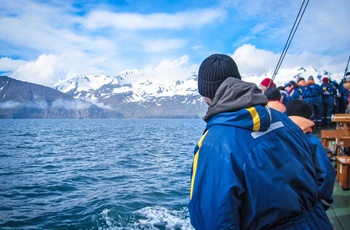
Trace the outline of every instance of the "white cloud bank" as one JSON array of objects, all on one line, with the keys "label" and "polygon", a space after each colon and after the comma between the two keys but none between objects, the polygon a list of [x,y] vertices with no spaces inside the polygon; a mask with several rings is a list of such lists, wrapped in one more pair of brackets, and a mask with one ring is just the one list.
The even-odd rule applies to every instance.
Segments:
[{"label": "white cloud bank", "polygon": [[[151,7],[147,10],[143,9],[143,13],[128,11],[122,8],[102,7],[98,3],[81,11],[74,5],[70,5],[61,1],[49,1],[45,2],[28,0],[24,8],[21,0],[2,1],[0,11],[0,33],[6,35],[0,38],[0,72],[14,78],[51,87],[58,82],[77,73],[92,75],[100,74],[114,76],[126,69],[141,69],[150,80],[182,79],[191,76],[193,72],[197,71],[201,61],[214,49],[232,55],[236,62],[242,75],[270,76],[278,61],[280,51],[276,47],[275,42],[282,43],[286,37],[299,7],[293,0],[280,1],[276,0],[261,0],[215,1],[210,5],[204,1],[200,2],[180,2],[183,6],[180,11],[166,9],[157,11]],[[334,74],[344,71],[348,55],[350,31],[348,27],[348,14],[350,7],[348,0],[321,1],[311,1],[290,49],[280,69],[290,69],[302,66],[311,66],[324,69]],[[129,1],[130,4],[137,4],[137,1]]]},{"label": "white cloud bank", "polygon": [[69,64],[65,62],[64,55],[59,56],[43,54],[39,56],[37,60],[27,62],[23,64],[16,68],[10,76],[11,77],[20,80],[40,84],[51,87],[55,84],[60,77],[67,75],[70,68]]},{"label": "white cloud bank", "polygon": [[[280,55],[267,50],[259,49],[254,46],[250,44],[245,44],[237,49],[232,56],[234,60],[235,60],[242,75],[250,75],[261,76],[265,75],[271,78],[279,59]],[[286,69],[290,69],[309,66],[316,68],[323,69],[331,73],[336,75],[343,74],[342,70],[345,70],[345,63],[334,63],[334,59],[330,57],[326,56],[319,56],[315,54],[310,53],[292,54],[287,53],[284,59],[278,72],[279,73]]]},{"label": "white cloud bank", "polygon": [[[80,71],[83,74],[90,74],[81,71],[82,65],[77,67],[74,63],[67,55],[52,55],[44,54],[39,56],[37,60],[26,62],[16,62],[18,66],[13,72],[10,77],[20,80],[26,81],[52,87],[61,79],[69,78]],[[259,49],[250,44],[245,44],[238,48],[232,55],[238,66],[240,72],[242,76],[271,77],[279,59],[280,55],[267,50]],[[162,60],[156,64],[149,64],[141,69],[144,74],[143,78],[153,81],[184,80],[192,76],[194,72],[198,71],[200,63],[192,64],[189,55],[184,55],[175,59],[166,59]],[[332,58],[325,56],[320,57],[314,54],[308,53],[303,53],[296,55],[286,55],[279,72],[283,72],[283,69],[290,69],[309,66],[326,70],[337,76],[343,74],[344,63],[334,63]],[[0,59],[0,66],[2,61],[11,62],[11,60]],[[120,73],[110,73],[111,77]]]},{"label": "white cloud bank", "polygon": [[109,11],[103,11],[99,10],[93,11],[81,22],[85,27],[91,30],[107,27],[111,27],[116,29],[131,30],[151,30],[160,29],[181,30],[185,28],[191,28],[200,27],[214,21],[222,20],[226,17],[226,13],[223,9],[217,8],[212,8],[210,9],[204,9],[170,14],[168,13],[153,13],[149,14],[129,13],[117,13]]}]

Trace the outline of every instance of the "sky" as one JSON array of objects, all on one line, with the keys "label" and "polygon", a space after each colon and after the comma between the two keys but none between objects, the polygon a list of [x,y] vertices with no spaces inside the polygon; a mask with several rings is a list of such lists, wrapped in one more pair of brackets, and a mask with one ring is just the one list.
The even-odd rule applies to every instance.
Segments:
[{"label": "sky", "polygon": [[[196,72],[204,59],[214,53],[222,53],[232,56],[236,62],[242,76],[272,76],[302,4],[303,0],[155,0],[82,0],[78,1],[70,0],[0,0],[0,74],[20,80],[52,87],[60,81],[78,74],[115,76],[127,69],[141,69],[146,79],[161,81],[186,79]],[[350,0],[310,0],[280,69],[288,69],[306,66],[324,69],[334,74],[343,75],[350,55]]]}]

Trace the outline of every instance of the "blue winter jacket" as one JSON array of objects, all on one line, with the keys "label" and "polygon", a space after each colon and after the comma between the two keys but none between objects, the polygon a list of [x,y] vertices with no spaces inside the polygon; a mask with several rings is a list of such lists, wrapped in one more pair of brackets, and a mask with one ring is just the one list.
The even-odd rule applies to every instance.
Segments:
[{"label": "blue winter jacket", "polygon": [[196,229],[315,229],[332,229],[329,220],[319,200],[318,189],[315,167],[311,155],[315,153],[314,147],[298,126],[293,123],[286,115],[263,106],[268,103],[255,84],[244,82],[234,78],[228,78],[221,85],[217,91],[204,119],[208,122],[205,132],[196,146],[192,171],[189,208],[191,223]]},{"label": "blue winter jacket", "polygon": [[305,85],[307,86],[300,86],[300,89],[302,93],[301,92],[302,99],[311,98],[312,98],[312,92],[310,86]]},{"label": "blue winter jacket", "polygon": [[292,89],[289,89],[288,92],[290,100],[299,99],[303,98],[302,97],[302,92],[300,88],[296,88],[292,87]]},{"label": "blue winter jacket", "polygon": [[335,180],[336,174],[334,169],[329,158],[328,157],[324,147],[323,147],[321,142],[312,132],[312,127],[316,124],[309,119],[299,116],[288,116],[292,121],[299,126],[316,149],[316,153],[312,155],[316,171],[317,178],[319,190],[319,200],[322,204],[326,211],[334,201],[333,196],[333,191]]},{"label": "blue winter jacket", "polygon": [[315,83],[309,85],[311,92],[312,97],[321,97],[323,93],[323,90],[321,86]]},{"label": "blue winter jacket", "polygon": [[334,169],[321,142],[320,141],[314,134],[310,133],[306,133],[306,135],[309,139],[316,147],[316,154],[319,165],[320,172],[317,173],[319,188],[319,199],[322,203],[324,208],[327,210],[333,202],[334,201],[333,196],[333,191],[336,174]]}]

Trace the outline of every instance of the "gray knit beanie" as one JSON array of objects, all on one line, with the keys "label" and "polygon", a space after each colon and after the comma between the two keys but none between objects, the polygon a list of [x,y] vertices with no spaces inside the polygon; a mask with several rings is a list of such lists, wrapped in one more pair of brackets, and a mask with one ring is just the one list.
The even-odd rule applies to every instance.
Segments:
[{"label": "gray knit beanie", "polygon": [[219,87],[223,81],[229,77],[233,77],[241,80],[241,77],[236,64],[233,59],[229,56],[224,54],[213,54],[205,59],[202,63],[199,68],[198,77],[198,90],[201,95],[213,99],[216,92]]}]

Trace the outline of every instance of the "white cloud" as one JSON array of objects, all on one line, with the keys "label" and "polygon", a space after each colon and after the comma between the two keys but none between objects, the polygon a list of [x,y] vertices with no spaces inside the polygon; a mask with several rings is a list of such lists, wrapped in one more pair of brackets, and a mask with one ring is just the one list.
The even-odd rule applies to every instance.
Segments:
[{"label": "white cloud", "polygon": [[[281,54],[276,54],[270,51],[259,49],[254,46],[250,44],[245,44],[240,47],[236,50],[232,56],[236,62],[240,72],[242,76],[255,75],[259,77],[271,77],[275,69]],[[305,52],[300,54],[287,54],[284,59],[281,65],[276,78],[283,75],[283,72],[286,72],[285,70],[288,70],[287,72],[294,72],[289,70],[301,67],[310,67],[322,69],[330,72],[338,77],[342,74],[343,68],[341,68],[343,63],[339,64],[333,62],[334,58],[327,56],[319,56],[315,54]]]},{"label": "white cloud", "polygon": [[55,55],[48,55],[44,54],[39,56],[37,60],[33,61],[25,62],[27,63],[21,65],[17,68],[14,71],[10,76],[11,77],[20,80],[40,84],[51,87],[57,82],[57,79],[64,77],[69,73],[70,68],[68,64],[64,62],[64,55],[57,56]]},{"label": "white cloud", "polygon": [[[14,101],[8,101],[1,103],[0,104],[0,109],[17,109],[25,107],[29,108],[44,109],[48,109],[49,107],[46,101],[42,100],[33,100],[35,101],[28,102],[26,103]],[[68,101],[59,99],[59,100],[54,101],[52,104],[52,108],[61,108],[69,110],[83,110],[88,109],[90,108],[92,104],[82,101],[78,100]],[[109,106],[105,106],[106,109]]]},{"label": "white cloud", "polygon": [[273,53],[274,52],[258,49],[254,46],[250,44],[246,44],[236,49],[233,55],[233,59],[235,60],[240,71],[241,75],[262,75],[274,68],[273,64],[277,63],[278,55]]},{"label": "white cloud", "polygon": [[294,45],[301,50],[305,50],[309,52],[315,51],[318,53],[343,53],[349,56],[349,52],[348,48],[350,44],[349,39],[350,35],[350,31],[348,28],[350,6],[349,1],[343,0],[337,0],[331,1],[325,0],[321,0],[315,2],[311,1],[307,9],[296,34],[296,38],[294,42]]},{"label": "white cloud", "polygon": [[157,66],[149,65],[143,70],[144,76],[147,79],[152,80],[163,81],[167,81],[180,80],[189,78],[192,74],[198,70],[198,65],[190,65],[188,64],[189,60],[189,56],[185,55],[181,57],[173,60],[162,60]]},{"label": "white cloud", "polygon": [[[225,53],[232,53],[242,74],[253,74],[262,75],[274,70],[286,39],[300,6],[293,1],[260,0],[217,1],[222,7],[203,8],[203,5],[183,7],[183,11],[160,10],[156,13],[151,9],[143,10],[144,13],[128,13],[122,6],[118,6],[119,11],[113,11],[116,7],[105,5],[104,10],[98,5],[89,5],[88,10],[57,1],[42,2],[27,0],[24,6],[21,0],[2,1],[0,9],[0,33],[7,36],[0,37],[0,71],[13,71],[11,77],[52,87],[59,79],[63,79],[77,73],[90,74],[116,75],[126,69],[139,68],[151,78],[160,79],[186,78],[194,71],[198,70],[199,61],[195,65],[193,60],[201,60],[206,50],[221,50]],[[321,0],[317,2],[311,1],[281,68],[294,68],[300,66],[314,66],[335,73],[344,71],[349,52],[348,14],[350,7],[348,0]],[[228,44],[222,43],[222,49],[216,46],[225,37],[230,37]],[[232,51],[232,44],[238,49]],[[276,43],[282,46],[280,51]],[[134,0],[128,4],[135,4]],[[14,60],[16,56],[21,60]]]},{"label": "white cloud", "polygon": [[10,58],[5,57],[1,57],[0,60],[0,72],[3,72],[12,71],[19,66],[25,63],[25,61],[23,60],[14,60]]},{"label": "white cloud", "polygon": [[22,102],[13,101],[9,100],[11,101],[7,101],[0,103],[0,109],[17,109],[25,107],[31,108],[46,109],[47,107],[48,106],[46,101],[42,100],[36,100],[24,103]]},{"label": "white cloud", "polygon": [[192,50],[199,50],[203,48],[203,46],[201,45],[197,45],[190,48],[194,49]]},{"label": "white cloud", "polygon": [[184,47],[187,42],[187,41],[179,39],[166,39],[168,40],[162,39],[158,39],[156,40],[149,40],[144,42],[145,50],[148,52],[163,52],[169,50],[178,49]]},{"label": "white cloud", "polygon": [[91,104],[81,101],[78,100],[70,101],[57,100],[53,102],[52,105],[53,108],[63,108],[69,110],[82,110],[89,109],[91,106]]},{"label": "white cloud", "polygon": [[[72,58],[67,58],[67,55],[61,55],[59,56],[42,54],[37,60],[24,63],[17,68],[10,77],[16,78],[16,79],[44,85],[51,87],[58,82],[58,79],[64,79],[72,76],[77,73],[78,69],[84,69],[84,65],[78,66],[71,62]],[[271,77],[279,59],[280,55],[267,50],[259,49],[250,44],[245,44],[235,50],[232,56],[236,62],[242,76],[254,75],[260,78],[263,76],[267,77]],[[156,81],[169,81],[186,79],[199,70],[199,64],[191,64],[189,55],[185,55],[174,59],[164,59],[159,61],[157,65],[149,64],[142,69],[145,79]],[[333,58],[325,56],[320,57],[315,54],[305,53],[293,55],[287,54],[281,66],[279,73],[281,75],[284,69],[291,69],[303,66],[311,66],[329,71],[335,74],[341,74],[343,70],[343,63],[334,63]],[[99,60],[96,59],[90,62],[101,62],[108,61],[103,59]],[[88,71],[88,65],[84,70]],[[121,71],[113,73],[116,75]],[[95,70],[97,74],[102,74]],[[82,73],[87,75],[87,72]]]},{"label": "white cloud", "polygon": [[226,12],[221,9],[202,9],[193,11],[174,13],[175,14],[159,13],[146,14],[132,13],[115,13],[108,11],[95,10],[89,13],[87,17],[81,20],[81,24],[91,30],[108,27],[126,30],[144,30],[167,29],[181,30],[185,28],[200,27],[206,24],[221,20],[226,17]]},{"label": "white cloud", "polygon": [[1,103],[0,104],[0,109],[16,109],[22,106],[22,103],[14,101],[6,101]]},{"label": "white cloud", "polygon": [[99,107],[100,108],[108,110],[113,110],[112,106],[108,105],[103,104],[105,103],[100,103],[95,100],[89,99],[90,98],[85,98],[84,100]]},{"label": "white cloud", "polygon": [[[74,34],[74,31],[70,31],[69,25],[74,24],[73,17],[68,14],[65,9],[57,8],[43,4],[39,4],[32,1],[26,1],[26,7],[22,7],[23,3],[18,3],[18,1],[11,1],[11,3],[7,2],[6,6],[8,11],[14,7],[13,14],[3,14],[0,18],[0,24],[5,26],[0,27],[0,34],[6,34],[6,38],[4,37],[4,42],[12,44],[16,44],[22,49],[25,47],[34,50],[46,50],[46,53],[50,53],[57,49],[63,48],[68,40],[77,44],[82,43],[82,38]],[[12,52],[16,53],[16,50]],[[70,39],[65,39],[67,37]]]}]

